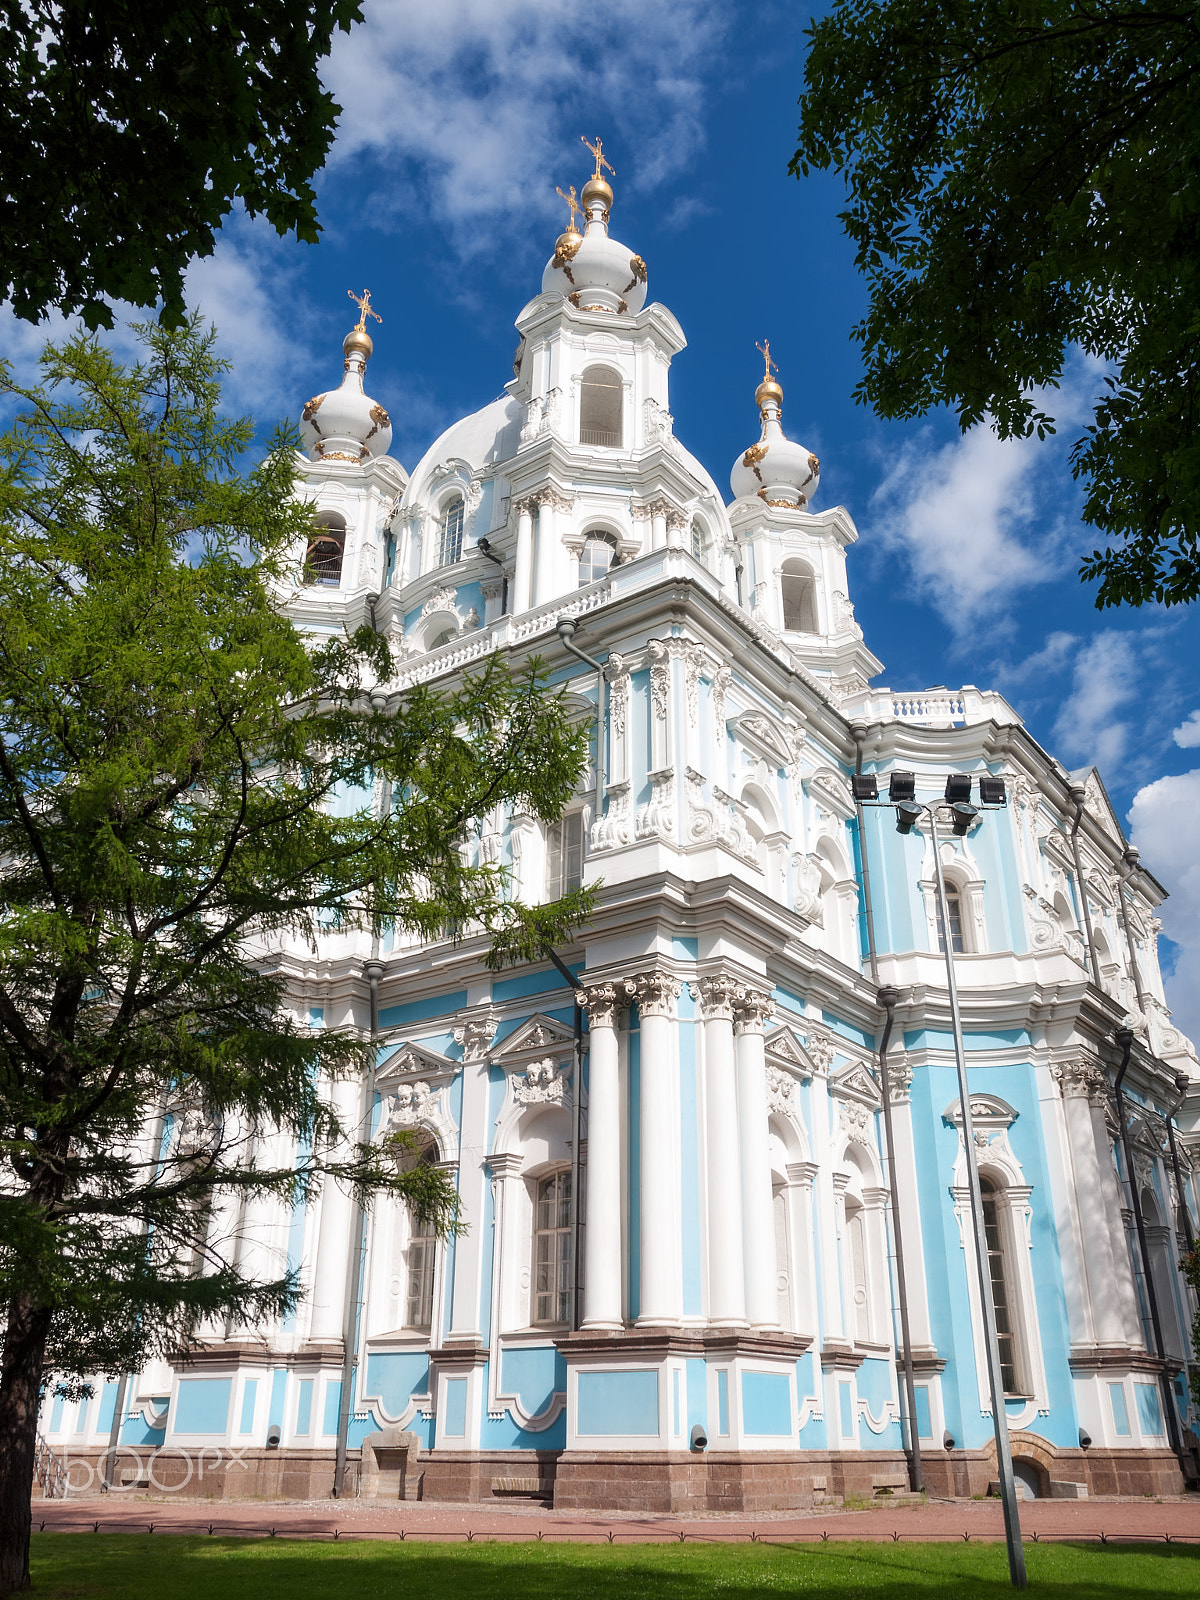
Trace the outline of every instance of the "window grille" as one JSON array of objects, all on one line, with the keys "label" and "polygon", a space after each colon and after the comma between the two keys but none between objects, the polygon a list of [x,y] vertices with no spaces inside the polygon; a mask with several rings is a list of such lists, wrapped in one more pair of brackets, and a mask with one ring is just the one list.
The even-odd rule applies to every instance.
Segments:
[{"label": "window grille", "polygon": [[612,564],[615,552],[612,543],[606,536],[593,534],[587,537],[580,557],[579,572],[579,586],[584,587],[607,576]]},{"label": "window grille", "polygon": [[[964,953],[965,949],[960,891],[956,885],[946,883],[945,894],[950,930],[952,951],[957,954]],[[945,954],[946,946],[945,926],[942,916],[940,901],[937,906],[937,919],[939,951]]]},{"label": "window grille", "polygon": [[465,505],[462,496],[455,496],[447,505],[442,519],[439,552],[439,565],[445,567],[461,561]]},{"label": "window grille", "polygon": [[619,374],[607,368],[591,368],[582,376],[580,392],[580,443],[610,448],[620,448],[622,443],[622,410],[623,388]]},{"label": "window grille", "polygon": [[582,880],[583,854],[583,812],[576,811],[566,815],[547,830],[547,895],[550,900],[556,900],[569,891],[580,887]]},{"label": "window grille", "polygon": [[995,1310],[1002,1383],[1005,1396],[1022,1394],[1018,1384],[1016,1339],[1013,1324],[1013,1306],[1010,1292],[1009,1275],[994,1186],[984,1178],[980,1184],[989,1268]]},{"label": "window grille", "polygon": [[533,1323],[542,1325],[568,1322],[570,1315],[572,1253],[571,1222],[571,1174],[568,1168],[541,1179],[538,1185],[535,1225],[534,1253],[535,1265]]}]

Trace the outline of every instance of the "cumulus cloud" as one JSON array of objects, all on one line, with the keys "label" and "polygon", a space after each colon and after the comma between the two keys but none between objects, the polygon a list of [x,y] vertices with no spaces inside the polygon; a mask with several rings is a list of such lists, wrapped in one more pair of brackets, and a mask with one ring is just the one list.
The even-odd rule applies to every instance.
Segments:
[{"label": "cumulus cloud", "polygon": [[344,110],[329,167],[329,183],[359,182],[373,205],[420,213],[445,228],[458,254],[470,258],[528,231],[529,217],[558,218],[562,212],[553,183],[583,185],[589,159],[578,136],[600,132],[618,170],[618,193],[652,192],[688,168],[703,145],[705,82],[711,76],[728,15],[714,0],[678,0],[648,7],[639,0],[374,0],[362,25],[337,40],[323,76]]},{"label": "cumulus cloud", "polygon": [[1200,708],[1192,711],[1182,724],[1174,729],[1172,735],[1174,742],[1182,748],[1192,748],[1200,746]]},{"label": "cumulus cloud", "polygon": [[1137,635],[1106,629],[1073,655],[1069,692],[1063,700],[1054,725],[1055,742],[1069,760],[1096,764],[1111,771],[1118,769],[1125,755],[1131,730],[1127,715],[1139,693],[1142,666]]},{"label": "cumulus cloud", "polygon": [[1200,769],[1163,777],[1137,791],[1128,815],[1132,838],[1147,868],[1170,888],[1170,896],[1161,909],[1164,931],[1177,947],[1175,970],[1166,980],[1167,998],[1178,1026],[1193,1039],[1200,1037]]}]

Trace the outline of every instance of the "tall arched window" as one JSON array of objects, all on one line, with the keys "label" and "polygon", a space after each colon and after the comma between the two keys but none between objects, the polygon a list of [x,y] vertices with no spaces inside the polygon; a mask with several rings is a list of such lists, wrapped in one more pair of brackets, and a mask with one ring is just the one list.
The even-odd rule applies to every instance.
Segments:
[{"label": "tall arched window", "polygon": [[403,1326],[415,1329],[428,1329],[432,1322],[434,1273],[436,1257],[436,1238],[432,1223],[413,1216],[411,1221],[409,1238],[405,1253],[406,1288]]},{"label": "tall arched window", "polygon": [[[948,879],[945,884],[945,892],[952,951],[957,954],[965,952],[964,928],[960,888]],[[944,953],[946,949],[946,937],[940,903],[937,902],[938,950]]]},{"label": "tall arched window", "polygon": [[701,563],[705,562],[706,545],[705,530],[699,519],[693,519],[690,532],[690,547],[692,556]]},{"label": "tall arched window", "polygon": [[465,505],[462,495],[457,495],[448,502],[444,509],[440,527],[439,566],[446,566],[454,564],[461,560]]},{"label": "tall arched window", "polygon": [[1014,1296],[1011,1270],[999,1213],[996,1188],[989,1178],[981,1177],[980,1186],[990,1276],[996,1315],[997,1335],[1003,1388],[1006,1395],[1019,1395],[1025,1393],[1020,1381],[1019,1350],[1016,1329],[1017,1308]]},{"label": "tall arched window", "polygon": [[305,566],[305,581],[310,584],[337,587],[340,583],[346,538],[346,521],[339,513],[326,511],[318,514],[315,529],[307,548]]},{"label": "tall arched window", "polygon": [[622,409],[623,387],[620,375],[612,369],[604,367],[591,367],[582,375],[580,391],[580,444],[614,448],[620,448],[622,443]]},{"label": "tall arched window", "polygon": [[571,1170],[567,1168],[544,1177],[538,1184],[535,1216],[533,1324],[544,1325],[567,1322],[570,1316],[572,1261],[571,1194]]},{"label": "tall arched window", "polygon": [[781,575],[781,588],[784,631],[813,634],[817,632],[815,581],[811,571],[798,561],[790,561],[784,564]]},{"label": "tall arched window", "polygon": [[546,890],[548,899],[555,900],[571,890],[579,888],[582,881],[583,849],[583,813],[577,810],[567,814],[549,827],[546,833],[547,857]]},{"label": "tall arched window", "polygon": [[579,562],[579,587],[584,587],[605,577],[611,568],[616,552],[611,536],[593,531],[585,539]]}]

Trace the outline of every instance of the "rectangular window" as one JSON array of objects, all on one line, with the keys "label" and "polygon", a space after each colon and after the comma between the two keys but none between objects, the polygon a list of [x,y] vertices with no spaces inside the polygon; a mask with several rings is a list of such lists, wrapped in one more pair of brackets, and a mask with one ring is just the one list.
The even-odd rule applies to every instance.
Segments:
[{"label": "rectangular window", "polygon": [[447,507],[441,524],[441,538],[439,554],[439,565],[444,567],[461,561],[465,505],[462,497],[455,497]]},{"label": "rectangular window", "polygon": [[997,1333],[1003,1388],[1006,1395],[1018,1396],[1023,1392],[1017,1384],[1016,1344],[996,1199],[990,1189],[983,1188],[982,1193],[985,1235],[996,1318]]},{"label": "rectangular window", "polygon": [[[946,888],[946,900],[951,936],[952,949],[954,953],[964,953],[965,947],[962,918],[961,897],[958,888],[947,883]],[[946,948],[945,930],[940,903],[937,904],[937,919],[939,951],[944,953]]]},{"label": "rectangular window", "polygon": [[571,1234],[571,1174],[568,1168],[540,1180],[538,1187],[535,1226],[535,1258],[533,1322],[537,1324],[563,1323],[570,1320],[572,1245]]},{"label": "rectangular window", "polygon": [[436,1243],[431,1224],[414,1219],[406,1254],[406,1289],[404,1327],[424,1329],[431,1327],[432,1315]]},{"label": "rectangular window", "polygon": [[547,897],[553,901],[566,893],[581,886],[583,861],[583,812],[577,811],[566,815],[547,829]]}]

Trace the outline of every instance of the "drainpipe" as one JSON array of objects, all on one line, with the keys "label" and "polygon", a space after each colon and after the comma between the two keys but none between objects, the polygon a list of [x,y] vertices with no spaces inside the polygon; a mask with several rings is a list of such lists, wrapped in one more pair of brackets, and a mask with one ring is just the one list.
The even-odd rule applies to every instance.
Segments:
[{"label": "drainpipe", "polygon": [[1095,949],[1086,887],[1078,841],[1078,834],[1084,813],[1085,787],[1077,784],[1070,787],[1069,796],[1075,808],[1075,815],[1070,834],[1070,841],[1082,911],[1089,962],[1096,989],[1101,990],[1101,978]]},{"label": "drainpipe", "polygon": [[554,950],[547,945],[543,947],[546,955],[573,993],[572,1141],[571,1174],[572,1244],[571,1331],[578,1331],[580,1324],[580,1243],[581,1217],[579,1202],[582,1081],[582,1008],[579,1002],[579,983]]},{"label": "drainpipe", "polygon": [[[865,833],[864,809],[861,801],[856,797],[855,802],[863,877],[863,886],[870,966],[873,982],[878,986],[879,980],[873,921],[868,854]],[[859,721],[850,725],[850,733],[855,742],[856,750],[856,774],[861,774],[864,742],[868,732],[867,726]]]},{"label": "drainpipe", "polygon": [[1178,1432],[1174,1395],[1165,1368],[1166,1358],[1158,1306],[1146,1238],[1144,1220],[1129,1140],[1122,1084],[1128,1068],[1135,1035],[1131,1029],[1121,1029],[1113,1037],[1122,1050],[1121,1063],[1116,1076],[1114,1087],[1125,1168],[1132,1203],[1156,1352],[1162,1366],[1158,1377],[1164,1404],[1164,1414],[1171,1450],[1178,1456],[1185,1479],[1191,1476],[1191,1468],[1184,1455]]},{"label": "drainpipe", "polygon": [[894,1148],[887,1062],[887,1051],[894,1024],[894,1011],[900,995],[894,987],[885,987],[878,990],[877,1001],[887,1015],[878,1053],[881,1094],[888,1159],[895,1251],[897,1291],[901,1328],[902,1356],[905,1384],[909,1449],[910,1487],[915,1493],[924,1491],[915,1402],[915,1386],[908,1311],[897,1172]]},{"label": "drainpipe", "polygon": [[477,540],[476,547],[485,557],[500,567],[502,579],[501,616],[506,615],[508,610],[509,582],[507,572],[504,567],[503,559],[494,553],[490,546],[490,541],[485,537]]},{"label": "drainpipe", "polygon": [[1195,1247],[1195,1235],[1192,1227],[1187,1194],[1182,1178],[1175,1135],[1174,1118],[1181,1106],[1190,1088],[1190,1081],[1186,1074],[1178,1074],[1175,1080],[1178,1097],[1166,1113],[1166,1122],[1169,1146],[1176,1186],[1183,1215],[1183,1221],[1187,1248],[1190,1253]]}]

